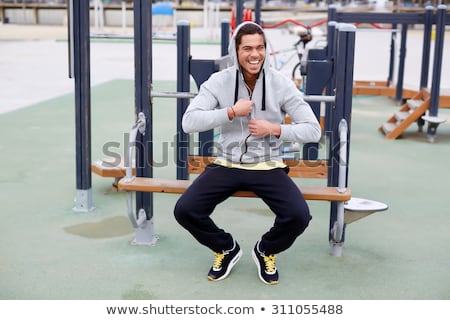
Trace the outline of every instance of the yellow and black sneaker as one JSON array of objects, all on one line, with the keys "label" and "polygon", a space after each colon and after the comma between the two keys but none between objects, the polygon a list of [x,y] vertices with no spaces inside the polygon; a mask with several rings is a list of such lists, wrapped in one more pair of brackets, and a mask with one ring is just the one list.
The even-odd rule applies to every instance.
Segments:
[{"label": "yellow and black sneaker", "polygon": [[276,266],[276,256],[272,254],[267,255],[259,250],[259,240],[252,252],[252,256],[257,266],[258,271],[258,275],[262,282],[272,285],[278,283],[278,279],[279,275]]},{"label": "yellow and black sneaker", "polygon": [[221,280],[227,277],[236,263],[238,262],[242,255],[242,251],[236,241],[234,245],[232,249],[220,252],[216,252],[213,264],[208,274],[208,280],[212,281],[216,281]]}]

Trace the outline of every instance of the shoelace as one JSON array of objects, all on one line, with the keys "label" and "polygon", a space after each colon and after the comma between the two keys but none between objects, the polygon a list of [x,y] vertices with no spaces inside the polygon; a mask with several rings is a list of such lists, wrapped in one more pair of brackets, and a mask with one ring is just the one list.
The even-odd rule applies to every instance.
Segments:
[{"label": "shoelace", "polygon": [[224,260],[225,254],[226,253],[215,253],[215,257],[213,263],[213,268],[216,269],[221,269],[223,258]]},{"label": "shoelace", "polygon": [[275,273],[276,269],[276,257],[275,255],[271,255],[267,256],[264,255],[263,257],[265,264],[265,269],[266,273],[271,274]]}]

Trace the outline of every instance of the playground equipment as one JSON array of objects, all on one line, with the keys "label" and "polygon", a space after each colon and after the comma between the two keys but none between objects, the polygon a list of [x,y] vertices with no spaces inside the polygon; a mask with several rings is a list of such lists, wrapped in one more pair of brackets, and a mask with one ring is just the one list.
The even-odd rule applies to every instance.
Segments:
[{"label": "playground equipment", "polygon": [[[382,13],[378,12],[337,12],[335,5],[329,5],[328,10],[328,18],[315,22],[314,27],[329,21],[357,24],[366,23],[379,30],[385,30],[391,32],[391,47],[389,69],[389,74],[386,81],[353,81],[353,95],[370,95],[394,97],[398,103],[404,102],[399,111],[394,112],[393,116],[379,127],[379,131],[385,134],[386,139],[397,139],[413,122],[417,122],[419,133],[423,130],[424,123],[428,122],[427,136],[429,142],[435,142],[438,124],[444,123],[446,119],[439,117],[438,112],[439,108],[450,108],[450,96],[440,96],[440,82],[443,53],[443,42],[445,31],[445,25],[450,24],[450,18],[446,11],[446,6],[440,5],[434,14],[434,7],[426,6],[425,12]],[[406,41],[408,28],[411,24],[424,26],[424,36],[422,54],[420,85],[417,90],[407,89],[403,86],[404,80],[406,49]],[[433,69],[431,91],[427,89],[430,61],[431,35],[434,24],[436,28],[436,35],[433,62]],[[400,51],[397,80],[397,84],[393,83],[394,74],[395,44],[399,24],[401,28],[401,36]],[[286,24],[292,24],[308,28],[303,23],[293,19],[286,19],[271,25],[261,24],[266,28],[274,28]],[[241,11],[236,10],[236,20],[239,13],[245,18],[248,14],[241,5]],[[257,3],[255,7],[255,18],[260,20],[260,8]],[[380,24],[392,24],[392,29],[387,29]],[[304,72],[300,73],[304,81]],[[235,6],[240,7],[239,0]],[[311,56],[308,60],[315,60]]]},{"label": "playground equipment", "polygon": [[[137,119],[131,130],[130,145],[134,147],[126,159],[125,178],[120,179],[118,186],[120,190],[135,191],[135,204],[133,204],[133,194],[129,193],[127,203],[129,217],[136,231],[135,244],[153,245],[157,240],[153,223],[153,192],[165,192],[182,193],[189,184],[188,176],[193,167],[198,172],[211,158],[208,146],[213,140],[208,131],[199,144],[200,155],[188,156],[189,138],[181,129],[181,117],[191,97],[189,75],[193,75],[198,85],[212,73],[220,69],[222,58],[214,61],[192,61],[189,53],[190,31],[188,22],[180,22],[177,27],[177,46],[179,50],[177,61],[179,75],[177,81],[177,93],[154,93],[177,98],[177,179],[165,181],[153,178],[152,118],[152,102],[151,37],[151,15],[151,1],[137,1],[134,6],[135,28],[135,110]],[[326,125],[330,130],[325,137],[329,151],[327,160],[317,159],[313,152],[307,152],[305,159],[288,163],[292,168],[292,175],[298,177],[316,177],[327,178],[327,185],[322,187],[309,187],[299,186],[307,200],[322,200],[330,202],[330,219],[329,238],[332,254],[340,257],[345,237],[345,229],[347,224],[358,219],[345,219],[346,214],[351,211],[359,211],[361,217],[371,213],[388,209],[385,204],[382,208],[372,206],[372,200],[361,201],[367,205],[361,210],[361,205],[355,210],[351,201],[351,192],[347,185],[351,106],[352,102],[351,84],[353,80],[353,64],[355,28],[347,24],[330,24],[331,40],[327,49],[327,57],[334,57],[330,60],[317,61],[316,68],[321,68],[328,75],[333,75],[329,91],[335,95],[306,95],[310,101],[324,102],[333,107],[327,108],[329,115],[326,119]],[[77,7],[78,13],[74,15],[74,25],[85,22],[83,32],[75,32],[75,46],[85,44],[79,56],[74,56],[77,65],[88,66],[89,38],[87,15],[88,0],[83,0]],[[82,73],[76,72],[74,77],[80,79],[85,89],[89,82],[89,71]],[[89,132],[89,123],[85,121],[77,126],[77,132]],[[82,168],[90,164],[90,152],[87,157],[80,157]],[[89,118],[89,108],[82,108],[80,118]],[[252,193],[238,192],[236,196],[254,197]],[[84,102],[88,102],[83,94],[89,96],[88,92],[79,90]],[[133,166],[131,153],[136,149],[135,166]],[[316,70],[312,62],[310,70]],[[315,82],[309,80],[312,89]],[[90,136],[85,134],[84,139],[89,140]],[[202,68],[194,68],[195,63]],[[229,35],[229,29],[224,33]],[[324,82],[323,78],[318,83]]]},{"label": "playground equipment", "polygon": [[[379,23],[385,23],[392,24],[391,53],[388,81],[354,81],[353,91],[355,95],[379,95],[393,97],[399,102],[406,100],[399,110],[383,124],[379,127],[379,131],[385,134],[386,139],[396,139],[414,122],[416,121],[421,132],[425,122],[428,122],[427,137],[430,142],[434,142],[436,137],[438,125],[446,121],[439,117],[438,112],[439,108],[450,108],[450,97],[440,96],[440,83],[443,53],[443,47],[445,31],[445,25],[450,25],[450,16],[446,11],[446,5],[439,5],[435,14],[433,7],[427,6],[424,12],[408,13],[375,13],[337,12],[335,6],[330,6],[328,12],[328,19],[340,22],[351,23],[369,23],[379,28]],[[405,64],[407,31],[410,24],[423,25],[424,32],[421,67],[421,76],[418,90],[404,89],[403,85]],[[397,85],[393,87],[394,44],[396,36],[397,25],[401,25],[401,38]],[[436,32],[431,90],[427,90],[430,62],[431,36],[433,25],[435,25]]]},{"label": "playground equipment", "polygon": [[[330,217],[330,230],[329,237],[331,248],[331,253],[336,256],[341,256],[346,223],[345,215],[349,210],[346,206],[346,201],[351,200],[351,193],[347,186],[347,155],[349,151],[349,145],[348,141],[349,131],[348,123],[351,107],[351,91],[350,86],[345,87],[345,82],[341,82],[336,89],[336,96],[309,96],[310,100],[332,103],[336,110],[334,119],[340,119],[339,124],[330,122],[334,135],[330,135],[330,158],[325,161],[309,158],[302,161],[293,161],[289,163],[293,177],[328,177],[329,184],[325,187],[315,187],[299,186],[306,200],[316,200],[329,201],[332,205]],[[190,184],[189,175],[195,173],[200,173],[208,163],[213,160],[213,156],[205,153],[210,148],[204,147],[213,140],[200,139],[199,145],[200,155],[190,157],[187,153],[189,143],[181,128],[181,119],[187,104],[178,110],[177,123],[179,139],[177,141],[177,161],[181,162],[177,167],[177,180],[154,178],[150,176],[143,176],[133,175],[131,161],[126,162],[126,169],[127,175],[118,182],[118,189],[138,193],[183,193]],[[154,245],[158,238],[154,232],[153,213],[137,206],[135,214],[132,203],[133,197],[129,192],[127,201],[128,215],[136,231],[136,236],[133,243],[144,245]],[[352,68],[354,44],[354,29],[347,25],[339,25],[336,38],[339,42],[336,64],[342,66],[342,80],[352,82]],[[130,137],[128,160],[132,158],[132,149],[136,142],[140,146],[139,137],[152,131],[151,121],[149,125],[144,113],[139,112],[137,122],[133,125]],[[177,43],[190,43],[182,37],[189,39],[189,22],[178,23],[178,36]],[[192,67],[188,57],[183,57],[183,52],[189,52],[189,49],[178,50],[181,54],[177,61]],[[361,211],[363,215],[387,209],[386,205],[381,209],[371,207]],[[253,193],[239,191],[233,196],[244,197],[256,197]],[[185,95],[185,89],[170,95],[179,99]],[[358,219],[347,219],[348,223]],[[329,165],[336,162],[337,166]],[[366,204],[372,203],[367,199]],[[203,81],[196,81],[198,85]],[[204,75],[202,80],[207,80]]]}]

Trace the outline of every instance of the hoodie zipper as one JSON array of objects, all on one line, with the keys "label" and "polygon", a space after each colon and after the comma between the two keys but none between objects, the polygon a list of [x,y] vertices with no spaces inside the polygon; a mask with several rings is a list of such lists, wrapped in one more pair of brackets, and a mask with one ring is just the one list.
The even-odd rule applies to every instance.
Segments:
[{"label": "hoodie zipper", "polygon": [[[243,156],[248,152],[248,139],[250,138],[251,134],[250,132],[244,140],[244,144],[245,148],[243,153],[241,153],[240,159],[239,161],[242,165],[243,161],[242,163]],[[249,95],[249,100],[252,100],[253,91],[251,90],[244,80],[244,84],[248,91]]]}]

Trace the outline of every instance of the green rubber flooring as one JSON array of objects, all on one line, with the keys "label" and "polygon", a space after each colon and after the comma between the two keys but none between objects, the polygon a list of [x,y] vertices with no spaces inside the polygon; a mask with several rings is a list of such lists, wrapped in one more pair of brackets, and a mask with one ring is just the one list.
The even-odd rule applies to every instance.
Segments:
[{"label": "green rubber flooring", "polygon": [[[450,299],[450,212],[448,184],[450,180],[450,125],[444,124],[439,127],[436,142],[428,144],[425,133],[419,133],[413,124],[401,138],[393,141],[384,139],[378,128],[398,108],[391,99],[382,97],[355,97],[353,104],[349,166],[349,184],[355,197],[377,200],[389,204],[389,210],[374,214],[347,226],[345,243],[342,258],[329,255],[328,234],[329,204],[325,202],[309,202],[313,217],[310,226],[291,248],[279,255],[277,262],[281,282],[275,286],[264,285],[259,279],[250,253],[254,244],[273,222],[272,214],[259,199],[232,198],[217,207],[213,217],[219,225],[233,234],[244,250],[243,257],[226,280],[218,282],[208,282],[206,276],[213,259],[212,253],[198,244],[173,218],[172,211],[178,195],[154,194],[155,229],[160,238],[155,246],[133,246],[134,231],[126,215],[126,193],[111,191],[112,179],[92,175],[94,211],[84,213],[73,212],[75,193],[75,140],[74,95],[68,94],[15,111],[0,115],[1,158],[0,201],[2,207],[0,229],[0,299],[281,299],[362,299]],[[134,117],[134,86],[131,80],[116,80],[92,87],[92,161],[114,153],[123,155],[123,146]],[[175,177],[173,145],[175,134],[175,101],[154,98],[154,133],[155,159],[161,164],[154,172],[156,177]],[[175,82],[155,82],[155,90],[175,90]],[[299,181],[298,183],[323,183],[319,181]],[[449,112],[444,109],[440,115],[448,117]]]}]

